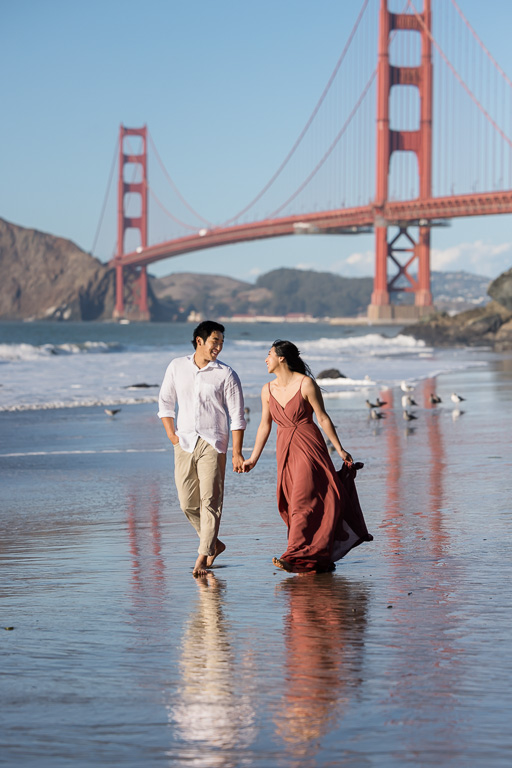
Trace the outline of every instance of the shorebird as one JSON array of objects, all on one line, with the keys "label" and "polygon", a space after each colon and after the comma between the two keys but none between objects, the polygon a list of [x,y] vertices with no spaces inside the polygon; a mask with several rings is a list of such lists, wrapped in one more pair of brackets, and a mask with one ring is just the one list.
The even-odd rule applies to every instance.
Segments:
[{"label": "shorebird", "polygon": [[417,406],[417,404],[415,400],[409,395],[403,395],[401,399],[401,401],[403,409],[407,409],[408,405],[410,407]]},{"label": "shorebird", "polygon": [[379,396],[378,398],[377,396],[376,401],[377,407],[381,407],[387,405],[387,401],[382,401]]},{"label": "shorebird", "polygon": [[418,417],[413,414],[404,409],[403,412],[403,419],[407,421],[409,421],[417,419],[417,418]]},{"label": "shorebird", "polygon": [[378,404],[379,403],[371,403],[368,399],[364,402],[366,402],[366,406],[370,409],[374,409],[379,407]]},{"label": "shorebird", "polygon": [[113,417],[118,413],[122,410],[120,409],[122,408],[114,409],[105,408],[104,410],[106,414],[112,417]]},{"label": "shorebird", "polygon": [[414,386],[409,384],[404,380],[403,379],[400,386],[402,391],[407,393],[410,392],[414,391],[415,387]]},{"label": "shorebird", "polygon": [[451,397],[452,402],[457,403],[459,403],[467,399],[455,393],[452,393],[450,397]]},{"label": "shorebird", "polygon": [[442,402],[441,398],[436,394],[435,393],[431,393],[429,398],[430,402],[430,404],[435,405],[433,404],[438,404]]},{"label": "shorebird", "polygon": [[376,410],[372,409],[370,412],[370,415],[372,419],[377,420],[385,418],[384,414],[383,414]]}]

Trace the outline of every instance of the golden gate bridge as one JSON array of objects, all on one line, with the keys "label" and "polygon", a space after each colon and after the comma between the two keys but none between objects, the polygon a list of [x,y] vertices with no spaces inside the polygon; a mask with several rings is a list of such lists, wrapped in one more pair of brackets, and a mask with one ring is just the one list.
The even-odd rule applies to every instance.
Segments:
[{"label": "golden gate bridge", "polygon": [[[148,319],[147,268],[153,262],[217,246],[296,234],[355,234],[373,231],[375,239],[374,287],[368,313],[369,320],[417,318],[432,311],[430,268],[431,229],[452,218],[512,213],[512,84],[454,0],[420,0],[407,0],[399,12],[390,11],[386,0],[365,0],[326,87],[300,134],[277,170],[251,201],[226,221],[217,224],[199,214],[183,196],[163,164],[148,129],[120,126],[117,154],[117,246],[109,265],[116,271],[115,316]],[[153,154],[173,196],[172,206],[165,205],[148,178],[148,149]],[[149,235],[149,201],[153,214],[164,215],[169,223],[169,236],[164,239]],[[136,270],[136,306],[125,306],[125,270]],[[397,292],[413,293],[414,305],[393,304],[392,297]]]}]

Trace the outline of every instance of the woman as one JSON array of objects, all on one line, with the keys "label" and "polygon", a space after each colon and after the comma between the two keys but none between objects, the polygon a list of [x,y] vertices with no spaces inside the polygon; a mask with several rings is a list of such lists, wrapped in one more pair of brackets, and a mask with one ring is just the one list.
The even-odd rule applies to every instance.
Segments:
[{"label": "woman", "polygon": [[[353,546],[372,539],[367,530],[358,502],[353,479],[355,472],[352,457],[341,445],[331,420],[325,410],[320,390],[297,348],[291,341],[276,340],[265,361],[269,372],[275,375],[275,380],[262,387],[262,415],[251,457],[244,461],[244,471],[249,472],[256,465],[270,434],[273,420],[278,425],[276,453],[278,465],[277,499],[279,512],[288,528],[288,547],[280,558],[273,557],[274,565],[289,572],[321,572],[335,569],[334,562],[344,556]],[[313,421],[313,413],[326,435],[345,464],[339,476],[334,467],[321,432]]]}]

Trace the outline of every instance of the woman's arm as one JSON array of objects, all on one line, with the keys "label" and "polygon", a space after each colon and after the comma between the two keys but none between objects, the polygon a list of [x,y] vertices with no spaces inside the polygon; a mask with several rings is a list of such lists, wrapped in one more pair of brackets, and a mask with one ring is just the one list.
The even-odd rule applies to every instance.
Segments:
[{"label": "woman's arm", "polygon": [[243,466],[243,472],[249,472],[255,466],[262,452],[270,434],[272,426],[272,420],[270,414],[268,387],[266,383],[261,391],[262,409],[262,414],[260,423],[257,432],[254,447],[250,458],[244,461]]},{"label": "woman's arm", "polygon": [[325,409],[322,394],[319,387],[313,379],[306,377],[302,385],[302,394],[310,403],[316,416],[319,425],[333,445],[336,451],[341,458],[348,463],[353,463],[352,456],[342,447],[333,424]]}]

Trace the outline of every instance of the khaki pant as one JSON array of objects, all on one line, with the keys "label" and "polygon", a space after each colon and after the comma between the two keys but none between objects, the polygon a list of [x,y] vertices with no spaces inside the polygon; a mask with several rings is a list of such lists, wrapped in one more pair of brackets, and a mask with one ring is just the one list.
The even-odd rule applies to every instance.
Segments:
[{"label": "khaki pant", "polygon": [[219,454],[205,439],[199,438],[192,453],[184,451],[179,444],[174,446],[175,470],[175,481],[181,508],[198,534],[200,539],[198,551],[200,555],[210,556],[215,554],[215,549],[222,511],[226,462],[226,454]]}]

